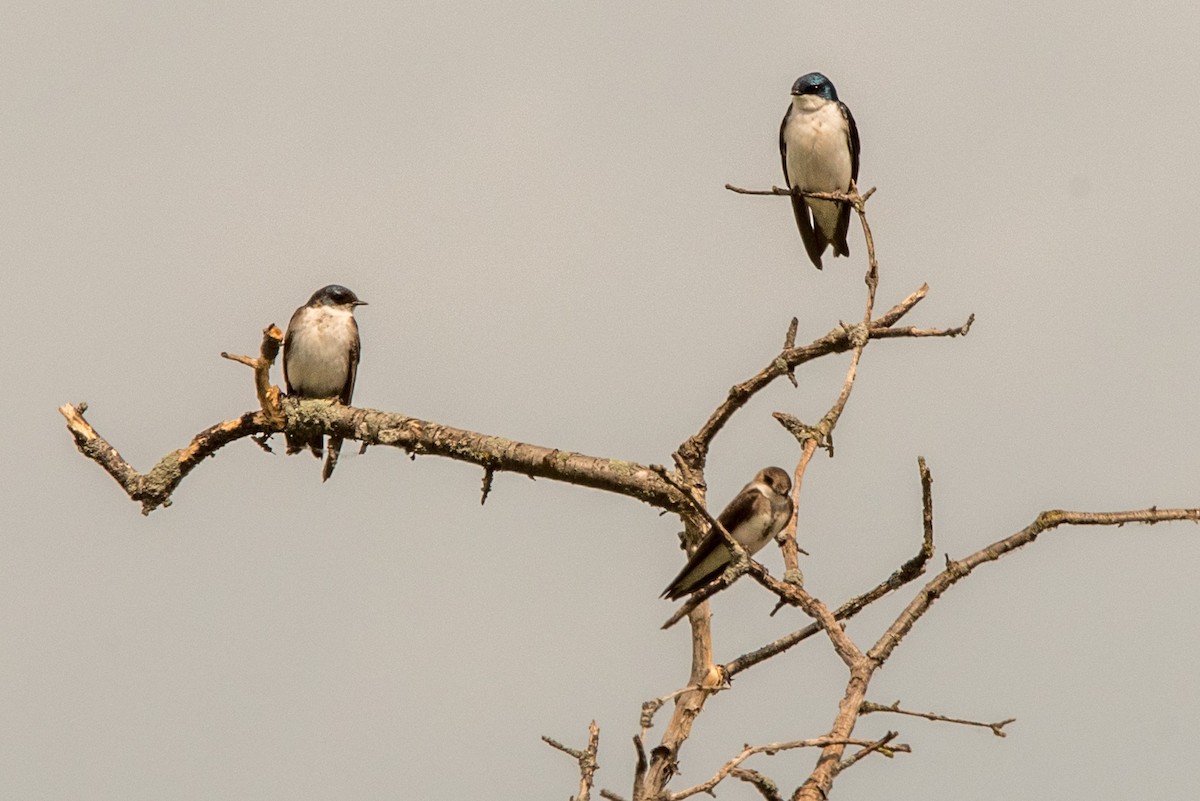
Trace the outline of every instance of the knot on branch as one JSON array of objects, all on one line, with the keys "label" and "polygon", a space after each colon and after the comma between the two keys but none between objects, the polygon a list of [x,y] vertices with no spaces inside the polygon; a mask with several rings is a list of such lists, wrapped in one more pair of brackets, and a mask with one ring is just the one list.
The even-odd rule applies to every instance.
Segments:
[{"label": "knot on branch", "polygon": [[816,426],[809,426],[798,418],[785,412],[775,412],[771,415],[794,437],[802,448],[810,441],[815,442],[817,447],[824,449],[831,457],[833,454],[833,445],[831,435],[831,422],[829,418],[825,418]]},{"label": "knot on branch", "polygon": [[798,567],[786,570],[783,579],[785,583],[795,585],[799,587],[803,587],[804,581],[804,577],[802,572]]},{"label": "knot on branch", "polygon": [[864,323],[860,323],[853,325],[842,323],[841,326],[847,337],[852,347],[859,348],[865,347],[870,338],[870,328],[868,324]]}]

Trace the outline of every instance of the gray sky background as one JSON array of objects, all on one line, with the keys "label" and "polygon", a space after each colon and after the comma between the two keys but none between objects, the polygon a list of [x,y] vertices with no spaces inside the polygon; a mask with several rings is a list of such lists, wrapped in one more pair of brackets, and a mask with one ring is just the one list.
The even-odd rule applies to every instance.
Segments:
[{"label": "gray sky background", "polygon": [[[578,782],[574,764],[538,741],[542,733],[579,746],[593,717],[602,725],[599,785],[628,795],[639,704],[686,681],[688,632],[657,630],[673,607],[656,597],[681,564],[673,520],[621,497],[503,474],[481,509],[478,468],[351,447],[326,486],[315,459],[266,455],[246,440],[222,451],[183,482],[171,507],[144,518],[108,476],[76,453],[55,407],[86,399],[92,424],[143,470],[205,426],[254,407],[250,372],[217,354],[255,351],[263,325],[280,323],[320,285],[339,281],[371,303],[359,313],[364,348],[355,402],[539,444],[660,463],[737,383],[771,360],[795,314],[803,342],[861,314],[866,250],[855,227],[850,258],[807,264],[786,200],[733,196],[723,183],[765,187],[782,181],[776,135],[794,78],[814,69],[831,76],[862,130],[862,185],[880,187],[869,208],[882,267],[881,308],[928,281],[932,291],[908,322],[935,327],[979,318],[966,340],[886,341],[869,347],[831,459],[818,456],[807,475],[800,526],[808,588],[832,604],[878,581],[916,550],[920,535],[918,453],[934,471],[938,552],[960,557],[1023,526],[1046,507],[1100,510],[1200,504],[1195,216],[1200,200],[1195,52],[1200,16],[1193,3],[820,4],[574,3],[45,3],[0,9],[1,256],[7,281],[0,578],[0,797],[62,799],[566,798]],[[1056,531],[953,589],[919,625],[872,685],[871,699],[986,720],[1018,717],[1009,735],[871,715],[859,735],[899,728],[915,754],[863,763],[838,780],[837,797],[1196,799],[1200,784],[1190,732],[1200,714],[1196,527]],[[674,790],[704,779],[745,744],[820,735],[832,721],[845,676],[827,644],[818,640],[747,674],[710,703],[686,748]],[[709,467],[710,502],[718,509],[764,464],[794,465],[796,446],[769,416],[776,409],[814,420],[835,397],[846,362],[839,357],[804,368],[799,392],[780,382],[749,405],[716,441]],[[715,600],[715,648],[722,662],[804,623],[745,580]],[[797,752],[751,762],[790,790],[816,755]],[[910,592],[853,622],[859,641],[873,641]],[[720,797],[752,798],[750,789],[728,784]]]}]

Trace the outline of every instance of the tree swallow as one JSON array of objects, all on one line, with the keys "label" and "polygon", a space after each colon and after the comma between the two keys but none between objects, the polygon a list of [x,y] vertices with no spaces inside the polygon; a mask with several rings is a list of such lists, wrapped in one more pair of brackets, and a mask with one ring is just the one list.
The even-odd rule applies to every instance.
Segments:
[{"label": "tree swallow", "polygon": [[[856,123],[848,107],[838,99],[835,87],[823,74],[814,72],[798,78],[791,89],[792,100],[780,127],[780,148],[787,187],[815,192],[847,191],[858,176],[860,144]],[[846,203],[806,198],[794,194],[791,198],[796,221],[806,250],[811,260],[818,269],[822,268],[821,256],[827,245],[832,245],[834,256],[849,256],[847,237],[851,207]]]},{"label": "tree swallow", "polygon": [[[335,398],[349,406],[353,394],[360,351],[360,338],[353,314],[355,306],[366,305],[352,291],[335,283],[324,287],[314,293],[306,304],[296,309],[290,320],[283,345],[283,374],[288,395],[304,398]],[[308,447],[318,459],[322,456],[323,436],[319,434],[302,441],[287,437],[287,451],[290,455]],[[338,459],[342,438],[331,436],[322,477],[324,481],[330,477]]]},{"label": "tree swallow", "polygon": [[[778,467],[768,467],[759,471],[718,516],[717,520],[734,539],[751,555],[759,551],[779,533],[791,518],[794,505],[790,497],[791,480],[787,472]],[[722,574],[732,561],[733,555],[720,531],[713,527],[704,538],[683,569],[663,592],[660,597],[676,600],[697,590]]]}]

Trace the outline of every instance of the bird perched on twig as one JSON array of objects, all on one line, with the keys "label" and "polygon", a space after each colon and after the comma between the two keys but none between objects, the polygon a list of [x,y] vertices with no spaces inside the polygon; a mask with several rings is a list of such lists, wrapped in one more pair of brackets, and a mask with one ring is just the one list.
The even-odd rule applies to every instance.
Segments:
[{"label": "bird perched on twig", "polygon": [[[792,482],[787,472],[778,467],[766,467],[758,472],[752,481],[742,489],[717,517],[717,522],[752,556],[776,536],[790,520],[793,509],[793,502],[790,497]],[[659,597],[676,600],[699,589],[723,573],[733,559],[733,555],[721,531],[714,526],[704,538],[681,571]]]},{"label": "bird perched on twig", "polygon": [[[848,107],[839,100],[834,85],[822,73],[812,72],[797,79],[791,90],[792,99],[780,127],[780,149],[787,187],[812,192],[847,192],[858,178],[860,143],[856,123]],[[849,256],[847,236],[851,208],[848,203],[793,195],[791,199],[795,217],[807,254],[817,268],[822,269],[821,255],[830,244],[835,256]]]},{"label": "bird perched on twig", "polygon": [[[346,287],[331,284],[316,291],[304,305],[296,309],[290,320],[283,345],[283,374],[288,395],[306,398],[334,398],[348,406],[352,399],[360,353],[360,339],[357,325],[353,315],[355,307],[367,304]],[[287,437],[287,451],[290,455],[308,447],[317,458],[322,458],[324,436],[317,434],[305,440]],[[343,438],[330,436],[327,456],[322,475],[323,481],[330,477],[337,462]]]}]

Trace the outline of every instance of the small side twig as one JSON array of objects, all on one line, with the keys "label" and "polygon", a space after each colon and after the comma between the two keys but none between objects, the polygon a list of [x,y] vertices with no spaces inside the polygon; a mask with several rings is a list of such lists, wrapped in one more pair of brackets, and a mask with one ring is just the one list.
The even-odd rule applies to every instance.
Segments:
[{"label": "small side twig", "polygon": [[960,326],[945,328],[922,328],[911,326],[894,327],[885,329],[872,329],[871,338],[882,339],[898,337],[916,338],[929,337],[945,337],[954,338],[960,336],[964,336],[968,334],[975,320],[975,314],[970,314],[966,322]]},{"label": "small side twig", "polygon": [[488,497],[492,489],[494,477],[494,469],[490,466],[485,466],[481,490],[481,506],[485,504]]},{"label": "small side twig", "polygon": [[884,737],[874,742],[847,758],[839,762],[833,769],[833,776],[837,775],[870,754],[878,752],[890,758],[899,752],[911,753],[910,747],[903,744],[893,747],[887,745],[898,735],[898,732],[888,731]]},{"label": "small side twig", "polygon": [[648,766],[646,755],[642,740],[640,736],[634,735],[633,740],[637,757],[633,785],[633,791],[632,795],[633,801],[642,801],[644,782]]},{"label": "small side twig", "polygon": [[949,717],[933,713],[914,711],[900,708],[898,700],[890,705],[883,705],[864,700],[859,709],[861,716],[877,712],[887,712],[917,717],[936,722],[944,722],[990,729],[995,736],[1006,737],[1006,733],[1003,728],[1017,719],[1012,718],[997,722],[991,723]]},{"label": "small side twig", "polygon": [[[783,349],[785,352],[794,348],[796,338],[798,331],[798,317],[793,317],[789,325],[786,335]],[[785,364],[786,375],[793,387],[798,388],[798,380],[796,379],[794,366]]]},{"label": "small side twig", "polygon": [[922,514],[923,536],[922,550],[918,557],[923,557],[924,562],[933,556],[933,515],[932,492],[932,478],[931,473],[923,456],[918,456],[918,463],[919,473],[922,490]]},{"label": "small side twig", "polygon": [[[675,793],[670,793],[668,797],[669,801],[678,801],[700,793],[709,793],[747,759],[756,754],[774,755],[779,752],[801,748],[825,748],[832,745],[853,746],[860,746],[864,749],[878,749],[898,735],[890,731],[887,737],[880,741],[874,741],[858,739],[838,739],[826,737],[773,743],[757,746],[746,745],[740,753],[722,765],[712,777],[701,783]],[[901,745],[891,749],[895,751],[909,751],[909,746]]]},{"label": "small side twig", "polygon": [[[773,358],[770,363],[756,374],[729,389],[727,395],[697,432],[682,443],[676,451],[692,469],[702,469],[712,440],[738,409],[745,405],[754,395],[778,377],[808,361],[834,353],[841,353],[855,348],[854,327],[839,325],[823,336],[804,346],[787,348]],[[928,294],[928,285],[924,284],[890,309],[868,323],[867,334],[870,338],[884,338],[883,332],[888,331]]]},{"label": "small side twig", "polygon": [[278,429],[282,429],[285,423],[285,418],[280,405],[280,388],[270,383],[270,369],[274,363],[283,341],[283,332],[274,324],[270,324],[263,331],[263,337],[260,349],[260,356],[255,358],[224,352],[220,354],[223,358],[238,362],[254,369],[256,393],[263,414],[268,423]]},{"label": "small side twig", "polygon": [[730,776],[750,784],[758,791],[765,801],[783,801],[777,784],[768,777],[753,769],[737,767],[730,772]]},{"label": "small side twig", "polygon": [[595,773],[598,768],[597,758],[599,735],[599,727],[594,719],[589,726],[589,736],[587,748],[581,750],[568,747],[553,739],[543,735],[541,739],[552,747],[569,755],[577,760],[580,771],[580,786],[578,796],[572,796],[572,801],[588,801]]}]

